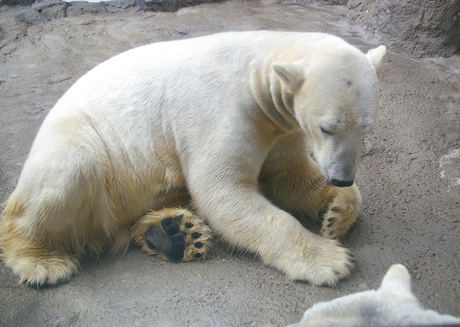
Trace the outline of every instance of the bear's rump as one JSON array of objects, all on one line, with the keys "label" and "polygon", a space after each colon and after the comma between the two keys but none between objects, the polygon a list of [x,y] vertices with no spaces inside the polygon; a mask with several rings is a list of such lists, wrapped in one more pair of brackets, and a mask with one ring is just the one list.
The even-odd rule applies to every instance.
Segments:
[{"label": "bear's rump", "polygon": [[[15,220],[16,227],[22,230],[22,234],[36,240],[47,240],[49,247],[63,249],[77,254],[92,250],[98,253],[103,246],[117,239],[117,234],[128,229],[133,222],[149,210],[154,210],[166,205],[187,199],[185,185],[173,151],[154,146],[150,149],[140,148],[131,139],[122,138],[111,129],[83,115],[49,120],[45,123],[38,134],[25,165],[14,195],[10,199],[6,212],[8,219]],[[9,215],[8,208],[15,208],[19,202],[22,210],[12,213],[15,217]]]}]

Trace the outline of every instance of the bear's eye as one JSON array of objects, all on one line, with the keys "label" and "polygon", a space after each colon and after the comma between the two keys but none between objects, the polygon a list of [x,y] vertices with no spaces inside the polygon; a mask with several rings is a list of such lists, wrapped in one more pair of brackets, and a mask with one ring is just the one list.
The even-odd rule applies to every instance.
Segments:
[{"label": "bear's eye", "polygon": [[332,133],[330,131],[321,126],[320,129],[323,134],[328,134],[329,135]]}]

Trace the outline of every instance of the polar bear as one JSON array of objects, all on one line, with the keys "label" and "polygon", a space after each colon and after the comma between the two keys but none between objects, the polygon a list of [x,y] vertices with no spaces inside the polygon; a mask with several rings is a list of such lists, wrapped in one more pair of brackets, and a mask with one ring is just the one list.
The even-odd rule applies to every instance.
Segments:
[{"label": "polar bear", "polygon": [[[85,253],[98,253],[108,248],[122,252],[133,239],[150,253],[159,254],[173,261],[187,261],[204,258],[211,236],[208,226],[231,246],[255,253],[267,264],[284,272],[289,278],[308,281],[314,285],[333,285],[350,273],[355,258],[336,241],[357,218],[362,202],[358,188],[353,185],[364,135],[370,132],[374,124],[378,105],[378,76],[386,50],[381,46],[364,54],[338,37],[323,34],[264,31],[218,34],[199,38],[146,45],[120,54],[97,66],[82,77],[68,90],[49,113],[39,130],[17,184],[6,205],[0,229],[4,261],[22,280],[30,284],[52,284],[68,278],[77,271],[79,260]],[[294,217],[323,217],[322,237],[309,231]]]},{"label": "polar bear", "polygon": [[378,290],[370,290],[346,296],[327,302],[317,303],[307,310],[299,323],[288,326],[291,327],[362,327],[411,326],[438,326],[443,325],[460,326],[460,319],[449,315],[442,315],[432,310],[423,310],[418,301],[411,291],[410,276],[406,268],[400,264],[394,264],[388,270]]}]

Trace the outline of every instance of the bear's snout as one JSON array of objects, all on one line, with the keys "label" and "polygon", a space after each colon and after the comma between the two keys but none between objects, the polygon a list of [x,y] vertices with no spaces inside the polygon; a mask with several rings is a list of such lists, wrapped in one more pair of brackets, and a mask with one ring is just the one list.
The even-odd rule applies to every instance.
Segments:
[{"label": "bear's snout", "polygon": [[336,179],[332,179],[330,180],[326,178],[326,180],[325,180],[327,185],[341,187],[348,187],[352,186],[354,181],[341,181]]}]

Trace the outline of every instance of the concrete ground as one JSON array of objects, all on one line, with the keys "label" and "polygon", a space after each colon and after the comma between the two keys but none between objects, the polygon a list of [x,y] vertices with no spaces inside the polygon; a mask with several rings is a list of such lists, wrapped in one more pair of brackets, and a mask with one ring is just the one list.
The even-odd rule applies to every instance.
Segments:
[{"label": "concrete ground", "polygon": [[[303,311],[314,303],[377,287],[389,266],[394,263],[406,264],[413,278],[413,289],[425,307],[460,317],[460,59],[457,55],[449,59],[435,58],[420,59],[390,52],[381,83],[381,107],[377,125],[366,141],[357,181],[364,199],[364,209],[355,225],[342,241],[357,257],[357,267],[352,275],[334,288],[313,287],[306,283],[287,280],[283,274],[262,264],[256,257],[231,251],[215,243],[208,260],[196,263],[174,264],[146,254],[133,246],[125,256],[105,255],[84,261],[80,272],[67,283],[54,287],[33,288],[18,284],[18,278],[4,264],[0,263],[0,326],[283,326],[300,320]],[[313,7],[276,4],[269,1],[228,2],[184,8],[174,13],[137,12],[91,14],[34,22],[23,8],[0,8],[0,201],[5,201],[14,188],[38,128],[49,110],[62,94],[86,71],[113,55],[136,46],[159,41],[192,37],[224,31],[261,30],[321,31],[339,35],[365,51],[372,46],[358,29],[347,24],[345,7]]]}]

